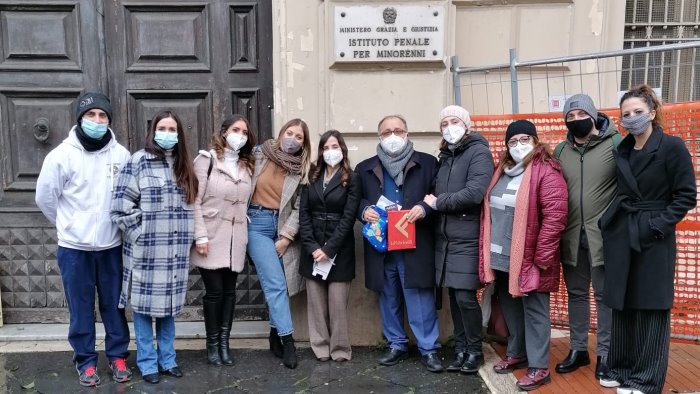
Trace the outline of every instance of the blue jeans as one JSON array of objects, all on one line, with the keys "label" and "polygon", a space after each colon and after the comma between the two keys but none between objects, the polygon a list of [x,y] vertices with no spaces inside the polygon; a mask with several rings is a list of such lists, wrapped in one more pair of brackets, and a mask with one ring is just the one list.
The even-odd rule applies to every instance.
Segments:
[{"label": "blue jeans", "polygon": [[96,366],[98,357],[95,347],[96,340],[94,308],[95,304],[95,290],[97,289],[99,308],[105,330],[105,351],[107,358],[111,361],[118,358],[128,358],[129,331],[124,311],[118,308],[122,278],[122,246],[99,251],[85,251],[58,246],[57,259],[60,270],[70,317],[68,340],[74,351],[73,359],[77,370],[82,373],[88,366]]},{"label": "blue jeans", "polygon": [[423,355],[437,351],[440,347],[438,340],[439,333],[435,303],[434,288],[404,288],[404,281],[405,266],[402,257],[396,254],[392,256],[390,251],[390,255],[385,258],[384,279],[384,286],[379,298],[382,327],[383,333],[392,349],[406,351],[408,347],[408,340],[404,328],[404,300],[408,317],[409,324],[415,336],[420,353]]},{"label": "blue jeans", "polygon": [[251,221],[248,225],[248,237],[247,252],[255,266],[269,309],[271,326],[276,328],[280,336],[292,334],[294,330],[290,310],[287,284],[282,261],[276,253],[275,244],[277,237],[278,214],[269,210],[249,209],[247,213]]},{"label": "blue jeans", "polygon": [[133,318],[137,352],[137,365],[142,375],[146,375],[157,373],[159,365],[163,369],[170,369],[177,366],[174,344],[175,336],[175,321],[173,316],[167,317],[155,318],[156,324],[156,330],[157,350],[154,346],[152,325],[153,319],[151,316],[133,312]]}]

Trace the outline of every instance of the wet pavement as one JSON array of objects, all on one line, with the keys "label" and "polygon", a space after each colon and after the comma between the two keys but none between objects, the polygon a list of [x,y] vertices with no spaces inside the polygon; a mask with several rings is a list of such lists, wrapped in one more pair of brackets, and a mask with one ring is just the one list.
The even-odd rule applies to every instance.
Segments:
[{"label": "wet pavement", "polygon": [[[186,375],[180,379],[162,376],[160,383],[155,385],[144,382],[135,365],[135,352],[131,352],[128,364],[134,372],[133,381],[126,383],[115,383],[112,378],[102,351],[97,368],[102,383],[96,388],[84,388],[79,385],[76,372],[72,365],[70,352],[41,352],[0,354],[0,392],[7,393],[201,393],[238,393],[242,392],[265,393],[489,393],[480,375],[464,375],[452,373],[433,374],[427,371],[420,362],[419,354],[416,349],[412,349],[410,358],[392,367],[379,366],[376,361],[383,352],[374,348],[353,347],[353,360],[342,363],[317,361],[309,348],[299,348],[300,363],[296,370],[289,370],[267,350],[245,349],[234,349],[235,365],[231,367],[211,367],[206,364],[204,350],[177,350],[178,363]],[[452,349],[444,349],[440,353],[445,366],[452,358]]]}]

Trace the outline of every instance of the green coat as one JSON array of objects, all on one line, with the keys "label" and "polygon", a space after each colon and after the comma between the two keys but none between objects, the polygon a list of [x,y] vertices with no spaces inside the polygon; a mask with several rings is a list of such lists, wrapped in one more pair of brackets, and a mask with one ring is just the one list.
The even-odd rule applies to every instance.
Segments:
[{"label": "green coat", "polygon": [[581,232],[583,228],[588,241],[590,256],[592,266],[603,266],[603,245],[601,232],[597,224],[600,217],[616,195],[617,191],[616,168],[613,152],[621,139],[615,124],[604,114],[599,112],[596,124],[596,130],[602,130],[599,135],[592,136],[584,147],[579,148],[574,145],[573,136],[569,133],[563,147],[557,147],[556,153],[560,161],[568,189],[568,219],[566,228],[562,235],[561,244],[561,262],[576,267]]}]

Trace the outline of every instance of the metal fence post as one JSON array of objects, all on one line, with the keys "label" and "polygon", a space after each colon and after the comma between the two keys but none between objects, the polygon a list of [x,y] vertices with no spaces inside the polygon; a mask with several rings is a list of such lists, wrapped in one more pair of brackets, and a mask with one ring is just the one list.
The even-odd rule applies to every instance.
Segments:
[{"label": "metal fence post", "polygon": [[458,56],[451,56],[451,68],[453,79],[453,84],[454,104],[460,106],[461,106],[461,85],[460,76],[458,72],[459,67],[459,63]]},{"label": "metal fence post", "polygon": [[516,64],[516,48],[510,48],[509,53],[509,58],[511,81],[511,88],[512,112],[515,114],[519,113],[518,92],[518,86]]}]

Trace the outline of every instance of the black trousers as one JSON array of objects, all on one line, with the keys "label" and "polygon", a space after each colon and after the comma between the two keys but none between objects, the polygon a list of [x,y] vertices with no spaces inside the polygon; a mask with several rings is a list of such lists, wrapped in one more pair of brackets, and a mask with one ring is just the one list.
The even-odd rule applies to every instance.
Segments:
[{"label": "black trousers", "polygon": [[[591,266],[589,248],[580,246],[577,257],[577,266],[571,266],[567,264],[562,265],[564,279],[567,291],[571,350],[588,351],[588,334],[590,326],[590,310],[589,289],[592,283],[597,310],[597,347],[596,352],[597,356],[607,357],[609,350],[612,313],[610,308],[603,303],[603,296],[605,276],[605,266]],[[581,246],[586,239],[582,236]]]},{"label": "black trousers", "polygon": [[482,355],[482,311],[477,299],[476,290],[469,290],[448,288],[450,302],[451,314],[454,328],[455,348],[456,353],[466,352],[470,354],[478,355]]},{"label": "black trousers", "polygon": [[666,377],[668,363],[670,340],[670,310],[649,310],[625,309],[620,311],[612,310],[612,322],[610,351],[608,357],[608,365],[610,369],[610,377],[624,385],[641,391],[647,394],[661,393]]},{"label": "black trousers", "polygon": [[199,271],[205,286],[205,294],[202,299],[205,301],[219,302],[225,297],[235,297],[236,282],[238,273],[228,268],[223,268],[214,270],[199,268]]}]

